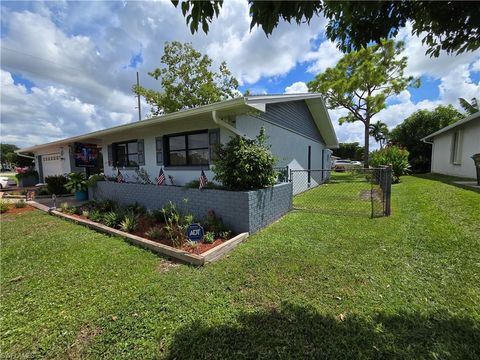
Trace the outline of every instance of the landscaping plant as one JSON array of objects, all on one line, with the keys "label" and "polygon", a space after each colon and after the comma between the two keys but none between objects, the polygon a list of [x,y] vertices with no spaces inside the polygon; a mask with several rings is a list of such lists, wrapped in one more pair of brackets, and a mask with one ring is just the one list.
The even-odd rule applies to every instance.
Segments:
[{"label": "landscaping plant", "polygon": [[122,231],[128,232],[130,233],[135,231],[138,227],[138,219],[136,215],[132,213],[128,213],[130,214],[125,215],[123,219],[120,224],[120,227]]},{"label": "landscaping plant", "polygon": [[406,175],[409,171],[410,166],[408,160],[409,152],[405,149],[403,149],[397,146],[391,145],[379,150],[372,152],[370,156],[371,161],[370,164],[373,167],[377,167],[387,165],[392,165],[392,178],[393,183],[400,183],[400,176]]},{"label": "landscaping plant", "polygon": [[215,234],[212,232],[206,232],[203,239],[203,242],[207,244],[212,244],[215,240]]},{"label": "landscaping plant", "polygon": [[121,216],[114,211],[110,211],[106,213],[103,216],[102,222],[107,226],[114,228],[118,226],[121,221]]},{"label": "landscaping plant", "polygon": [[21,200],[17,202],[16,201],[15,206],[17,208],[25,208],[26,206],[26,202],[23,200]]},{"label": "landscaping plant", "polygon": [[102,214],[97,210],[95,209],[91,211],[90,210],[88,218],[92,221],[95,222],[101,222],[103,218]]},{"label": "landscaping plant", "polygon": [[47,185],[48,192],[51,194],[57,194],[55,195],[66,194],[70,192],[65,188],[65,184],[66,184],[68,180],[66,176],[62,175],[55,175],[53,176],[49,176],[45,178],[45,181]]},{"label": "landscaping plant", "polygon": [[0,199],[0,213],[3,213],[8,211],[10,207],[10,203],[4,200]]},{"label": "landscaping plant", "polygon": [[259,189],[272,186],[276,183],[277,177],[277,173],[274,167],[276,160],[270,151],[269,147],[266,143],[267,138],[265,133],[265,129],[262,127],[259,134],[256,139],[252,140],[237,136],[232,137],[228,143],[224,145],[218,145],[216,149],[216,154],[213,171],[215,173],[214,180],[221,182],[223,186],[229,190],[239,191]]},{"label": "landscaping plant", "polygon": [[219,217],[218,217],[213,209],[209,209],[207,213],[207,215],[203,222],[204,229],[208,232],[212,232],[215,236],[219,237],[223,237],[219,234],[230,231],[228,229],[223,222],[223,220]]},{"label": "landscaping plant", "polygon": [[65,188],[69,191],[73,193],[78,192],[87,191],[88,189],[87,181],[85,173],[81,172],[74,172],[69,174],[67,178],[68,180],[66,184],[65,183]]},{"label": "landscaping plant", "polygon": [[159,226],[154,226],[148,230],[145,234],[150,238],[154,240],[158,240],[162,238],[163,234],[162,228]]}]

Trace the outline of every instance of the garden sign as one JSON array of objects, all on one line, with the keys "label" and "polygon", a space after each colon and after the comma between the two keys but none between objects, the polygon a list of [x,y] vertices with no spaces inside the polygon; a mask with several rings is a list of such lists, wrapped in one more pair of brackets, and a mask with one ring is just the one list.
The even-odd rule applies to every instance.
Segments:
[{"label": "garden sign", "polygon": [[187,229],[187,236],[189,239],[189,240],[197,242],[202,240],[204,235],[204,230],[202,226],[198,224],[190,224]]}]

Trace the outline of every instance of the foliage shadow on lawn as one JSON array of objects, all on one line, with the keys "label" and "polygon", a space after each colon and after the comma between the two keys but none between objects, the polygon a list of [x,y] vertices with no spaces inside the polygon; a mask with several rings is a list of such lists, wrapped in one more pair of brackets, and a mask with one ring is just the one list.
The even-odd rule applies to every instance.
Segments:
[{"label": "foliage shadow on lawn", "polygon": [[281,308],[249,313],[241,313],[232,325],[209,326],[200,321],[196,321],[178,330],[169,344],[165,358],[170,359],[222,359],[226,358],[243,359],[302,359],[309,358],[314,359],[409,358],[419,358],[480,359],[480,331],[479,324],[467,319],[452,317],[445,313],[437,313],[427,316],[414,313],[401,313],[393,315],[378,314],[369,319],[359,316],[346,314],[343,319],[319,314],[315,310],[292,304],[284,303]]}]

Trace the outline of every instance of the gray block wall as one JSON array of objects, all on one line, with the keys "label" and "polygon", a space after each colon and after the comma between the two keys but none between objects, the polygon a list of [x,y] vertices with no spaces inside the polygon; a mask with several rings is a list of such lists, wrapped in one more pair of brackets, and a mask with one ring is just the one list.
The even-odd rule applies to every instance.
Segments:
[{"label": "gray block wall", "polygon": [[272,187],[255,191],[249,191],[241,192],[207,189],[202,190],[176,186],[160,186],[131,183],[97,182],[96,188],[89,188],[89,195],[90,199],[104,200],[109,199],[124,205],[132,204],[136,202],[143,204],[148,210],[155,210],[163,207],[170,201],[176,203],[179,209],[184,210],[185,206],[183,199],[188,199],[186,211],[194,215],[197,220],[201,221],[207,214],[208,210],[213,209],[218,216],[222,218],[225,224],[236,233],[246,232],[253,233],[276,220],[292,209],[292,183],[279,184]]}]

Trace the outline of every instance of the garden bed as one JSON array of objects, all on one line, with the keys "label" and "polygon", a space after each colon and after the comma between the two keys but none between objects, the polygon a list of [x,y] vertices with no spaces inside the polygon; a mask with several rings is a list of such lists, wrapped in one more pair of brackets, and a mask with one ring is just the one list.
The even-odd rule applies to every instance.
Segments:
[{"label": "garden bed", "polygon": [[41,204],[32,201],[28,203],[38,209],[49,212],[50,214],[64,218],[89,227],[98,231],[121,237],[134,244],[148,249],[159,254],[194,265],[200,266],[204,264],[218,259],[230,251],[248,237],[248,233],[233,234],[228,231],[229,237],[214,236],[211,242],[203,242],[194,243],[187,241],[180,243],[176,243],[169,237],[165,234],[155,237],[149,236],[149,230],[155,227],[162,229],[168,224],[164,223],[155,222],[150,215],[138,216],[138,224],[136,229],[128,232],[94,221],[84,214],[89,205],[83,205],[77,208],[65,206],[62,210],[53,210]]}]

